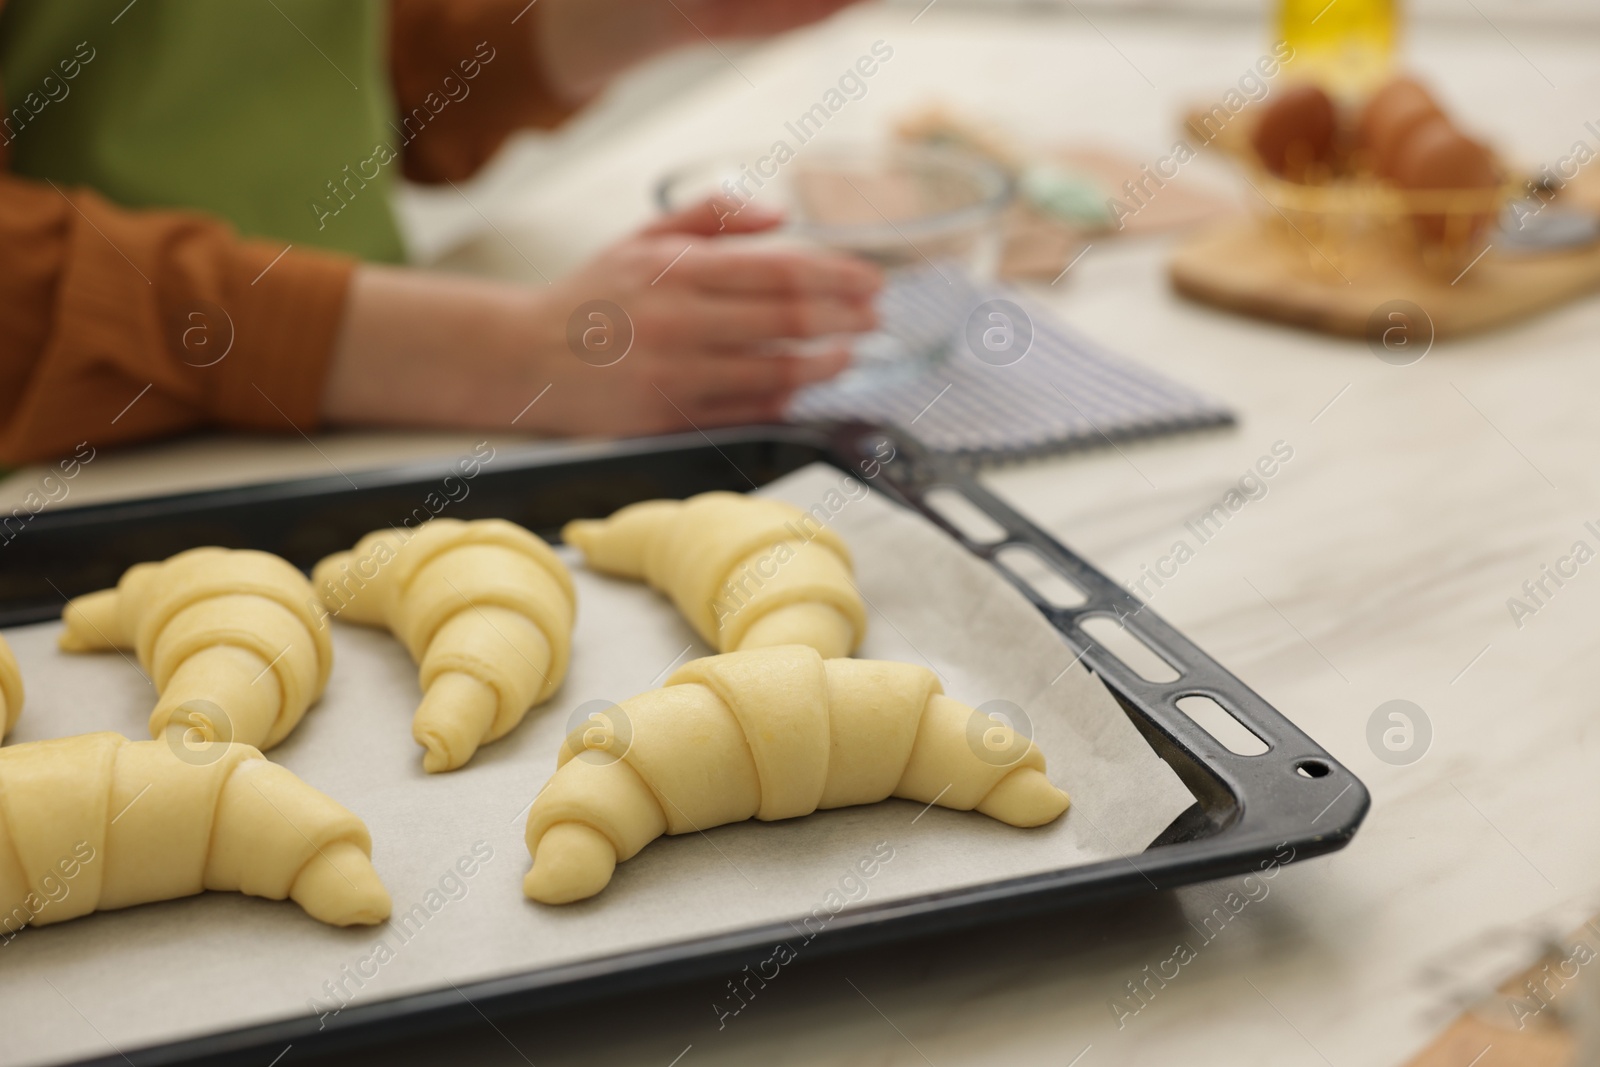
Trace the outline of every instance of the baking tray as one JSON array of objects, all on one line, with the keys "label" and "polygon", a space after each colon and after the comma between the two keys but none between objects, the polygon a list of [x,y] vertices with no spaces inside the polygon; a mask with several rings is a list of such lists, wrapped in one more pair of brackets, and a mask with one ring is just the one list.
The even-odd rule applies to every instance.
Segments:
[{"label": "baking tray", "polygon": [[[920,513],[1015,584],[1109,688],[1137,728],[1197,799],[1143,854],[846,909],[807,947],[810,956],[1255,871],[1290,846],[1297,861],[1337,850],[1351,839],[1369,807],[1369,794],[1359,780],[1265,701],[1120,586],[981,487],[969,474],[892,430],[861,424],[751,427],[608,443],[557,446],[498,456],[473,478],[471,493],[450,508],[457,518],[509,518],[553,540],[570,518],[603,515],[634,501],[721,489],[750,490],[819,460],[855,474],[891,453],[872,483],[892,499]],[[430,464],[91,506],[41,514],[4,551],[0,573],[0,629],[58,618],[65,598],[113,585],[128,566],[203,544],[271,550],[305,569],[375,528],[404,520],[453,467]],[[291,1043],[297,1057],[326,1054],[522,1011],[538,1010],[734,970],[793,931],[778,923],[346,1008],[335,1018],[297,1017],[80,1062],[133,1065],[266,1063]],[[1098,616],[1116,619],[1178,673],[1172,681],[1150,682],[1090,638],[1082,624]],[[1177,707],[1177,700],[1193,695],[1210,696],[1268,746],[1259,756],[1236,755]],[[995,559],[1011,546],[1027,546],[1083,594],[1083,604],[1061,608]],[[929,500],[935,489],[960,494],[1004,532],[998,539],[976,543]]]}]

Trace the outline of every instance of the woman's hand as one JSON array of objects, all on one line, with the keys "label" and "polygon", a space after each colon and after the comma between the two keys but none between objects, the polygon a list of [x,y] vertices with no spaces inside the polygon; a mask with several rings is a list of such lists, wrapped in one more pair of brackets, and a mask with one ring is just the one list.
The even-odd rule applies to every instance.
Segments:
[{"label": "woman's hand", "polygon": [[865,332],[877,325],[871,301],[881,284],[879,270],[851,257],[804,251],[746,247],[746,242],[723,240],[717,234],[766,230],[781,220],[748,207],[733,216],[708,203],[673,216],[609,248],[570,277],[536,296],[541,351],[556,354],[548,364],[553,398],[565,394],[541,416],[541,426],[559,433],[626,433],[777,419],[797,387],[835,376],[849,363],[849,344],[839,340],[803,356],[786,342]]},{"label": "woman's hand", "polygon": [[791,342],[868,331],[876,325],[871,302],[882,282],[878,269],[845,255],[746,246],[717,236],[771,229],[779,220],[748,205],[734,216],[709,203],[670,217],[608,249],[567,278],[543,290],[393,268],[361,267],[353,282],[341,337],[324,393],[324,417],[335,423],[514,429],[564,435],[627,435],[776,419],[798,387],[836,375],[849,361],[847,342],[822,343],[821,350],[799,355]]},{"label": "woman's hand", "polygon": [[623,69],[663,51],[712,39],[764,36],[807,25],[826,17],[859,0],[540,0],[535,9],[544,69],[556,91],[572,102],[587,100]]}]

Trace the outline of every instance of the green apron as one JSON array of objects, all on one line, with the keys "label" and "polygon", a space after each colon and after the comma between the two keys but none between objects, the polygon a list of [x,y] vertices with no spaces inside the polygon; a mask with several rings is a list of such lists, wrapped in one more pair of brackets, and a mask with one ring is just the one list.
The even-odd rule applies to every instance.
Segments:
[{"label": "green apron", "polygon": [[246,236],[330,249],[373,261],[402,262],[405,252],[391,203],[401,139],[390,124],[395,111],[387,71],[384,8],[378,0],[109,0],[9,0],[0,11],[0,78],[6,95],[0,142],[9,141],[11,168],[17,175],[89,187],[129,208],[179,208],[203,211],[225,219]]}]

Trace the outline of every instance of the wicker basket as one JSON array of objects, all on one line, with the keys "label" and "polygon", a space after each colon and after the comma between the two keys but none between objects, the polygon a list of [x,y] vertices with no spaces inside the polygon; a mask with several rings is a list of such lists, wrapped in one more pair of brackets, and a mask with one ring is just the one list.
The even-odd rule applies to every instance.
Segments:
[{"label": "wicker basket", "polygon": [[1407,190],[1368,174],[1335,177],[1316,184],[1295,183],[1268,172],[1253,158],[1237,158],[1247,179],[1259,195],[1269,225],[1275,225],[1304,240],[1312,268],[1339,274],[1348,280],[1375,256],[1408,259],[1430,274],[1453,277],[1482,254],[1505,204],[1522,193],[1525,183],[1509,179],[1488,188]]}]

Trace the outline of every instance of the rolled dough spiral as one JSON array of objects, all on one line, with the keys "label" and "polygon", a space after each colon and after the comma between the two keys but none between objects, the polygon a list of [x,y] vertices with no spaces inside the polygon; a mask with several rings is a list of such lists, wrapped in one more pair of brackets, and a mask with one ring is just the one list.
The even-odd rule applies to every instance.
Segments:
[{"label": "rolled dough spiral", "polygon": [[[529,898],[555,905],[593,896],[609,883],[617,862],[629,859],[662,833],[677,834],[750,819],[780,820],[831,808],[873,803],[892,796],[959,810],[976,810],[1013,826],[1030,827],[1051,822],[1068,808],[1069,797],[1047,780],[1042,752],[1002,723],[944,695],[933,672],[913,665],[872,660],[825,659],[808,647],[790,646],[712,656],[686,664],[670,677],[666,686],[622,702],[611,730],[576,731],[558,758],[558,769],[530,808],[524,836],[534,863],[523,884]],[[978,734],[999,734],[1007,760],[986,759],[972,741]]]},{"label": "rolled dough spiral", "polygon": [[709,646],[723,652],[792,644],[808,645],[829,659],[853,654],[866,630],[865,607],[852,579],[851,555],[841,537],[806,512],[780,501],[728,492],[706,492],[683,501],[653,500],[626,506],[606,519],[572,521],[562,530],[563,539],[582,550],[590,567],[609,574],[642,580],[666,594]]},{"label": "rolled dough spiral", "polygon": [[0,637],[0,740],[4,739],[15,725],[22,711],[24,692],[19,666],[4,639]]},{"label": "rolled dough spiral", "polygon": [[568,666],[576,604],[572,577],[551,548],[540,538],[516,524],[496,519],[473,521],[434,519],[417,526],[408,539],[393,529],[366,535],[352,550],[327,557],[313,571],[313,584],[328,610],[347,621],[390,629],[406,646],[418,664],[424,697],[413,718],[413,736],[426,750],[423,767],[429,772],[451,771],[465,764],[481,745],[500,738],[520,723],[531,707],[546,700],[559,687]]},{"label": "rolled dough spiral", "polygon": [[148,722],[152,738],[172,729],[212,740],[234,741],[270,750],[292,731],[325,688],[332,665],[332,643],[308,581],[296,568],[278,556],[258,551],[202,547],[180,553],[163,562],[138,564],[127,570],[116,587],[72,599],[64,610],[60,648],[74,652],[133,649],[160,696]]},{"label": "rolled dough spiral", "polygon": [[312,917],[333,925],[374,925],[389,916],[391,902],[370,861],[371,841],[363,821],[248,745],[209,742],[179,747],[160,739],[135,743],[109,731],[0,748],[0,931],[13,933],[22,926],[60,922],[90,913],[222,889],[275,900],[292,898]]}]

